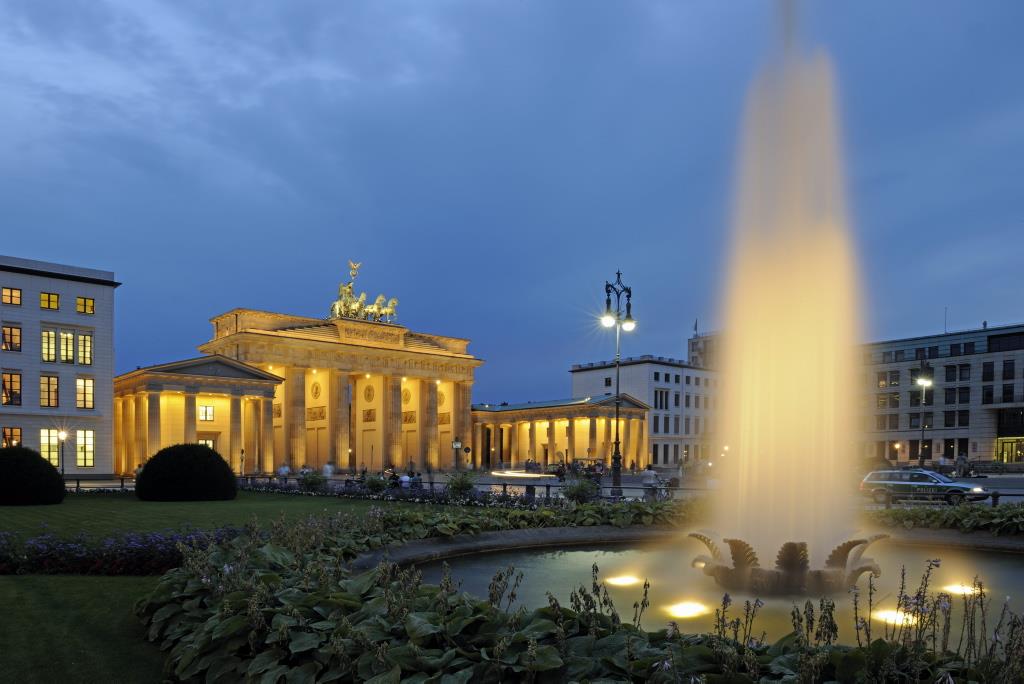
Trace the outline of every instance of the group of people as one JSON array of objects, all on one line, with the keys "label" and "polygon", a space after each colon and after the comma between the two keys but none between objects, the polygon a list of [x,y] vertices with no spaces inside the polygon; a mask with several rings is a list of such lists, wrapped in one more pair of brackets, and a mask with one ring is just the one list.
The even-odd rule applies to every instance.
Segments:
[{"label": "group of people", "polygon": [[[285,460],[278,468],[276,472],[279,478],[284,479],[292,476],[293,472],[289,463]],[[329,478],[333,476],[337,469],[333,462],[326,462],[319,471],[322,475]],[[318,471],[304,463],[294,475],[301,477]]]}]

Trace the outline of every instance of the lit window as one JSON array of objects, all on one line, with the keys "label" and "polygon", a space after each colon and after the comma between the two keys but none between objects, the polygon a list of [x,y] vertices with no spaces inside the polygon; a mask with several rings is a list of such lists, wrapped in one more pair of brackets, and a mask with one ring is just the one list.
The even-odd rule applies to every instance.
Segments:
[{"label": "lit window", "polygon": [[93,362],[93,335],[90,333],[79,333],[78,338],[78,363],[84,365],[91,365]]},{"label": "lit window", "polygon": [[197,439],[198,444],[209,447],[211,449],[215,449],[215,443],[213,439]]},{"label": "lit window", "polygon": [[20,372],[4,371],[2,374],[2,396],[0,396],[0,404],[7,405],[18,406],[22,404],[21,396],[22,392],[22,376]]},{"label": "lit window", "polygon": [[90,378],[76,378],[76,407],[80,409],[94,409],[94,379]]},{"label": "lit window", "polygon": [[199,420],[205,422],[214,421],[214,407],[207,405],[199,405]]},{"label": "lit window", "polygon": [[22,330],[20,326],[8,325],[2,326],[2,345],[0,348],[4,351],[11,351],[20,352],[22,345]]},{"label": "lit window", "polygon": [[19,427],[3,427],[0,439],[0,448],[4,448],[16,446],[22,443],[22,429]]},{"label": "lit window", "polygon": [[40,430],[40,455],[54,466],[59,466],[59,455],[60,443],[57,429],[50,429],[44,428]]},{"label": "lit window", "polygon": [[95,434],[93,430],[76,430],[76,465],[79,467],[94,467]]},{"label": "lit window", "polygon": [[40,309],[46,309],[55,310],[59,309],[59,294],[54,293],[40,292]]},{"label": "lit window", "polygon": [[75,336],[73,332],[69,331],[60,331],[60,361],[63,363],[74,363],[74,338]]},{"label": "lit window", "polygon": [[19,288],[15,288],[3,287],[0,291],[0,303],[4,304],[20,306],[22,303],[22,290]]},{"label": "lit window", "polygon": [[59,406],[58,385],[58,377],[50,375],[40,375],[40,407],[52,408]]},{"label": "lit window", "polygon": [[76,297],[76,309],[77,313],[88,314],[95,314],[95,303],[93,298],[83,297]]},{"label": "lit window", "polygon": [[41,360],[45,362],[52,362],[56,361],[56,332],[52,330],[41,330]]}]

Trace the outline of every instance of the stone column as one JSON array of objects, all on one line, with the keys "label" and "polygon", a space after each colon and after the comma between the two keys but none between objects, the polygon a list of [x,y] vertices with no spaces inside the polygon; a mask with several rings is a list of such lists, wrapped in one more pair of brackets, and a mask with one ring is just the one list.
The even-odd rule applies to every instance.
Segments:
[{"label": "stone column", "polygon": [[502,437],[502,430],[500,422],[492,425],[492,431],[491,446],[493,450],[490,454],[490,468],[496,468],[499,464],[503,464],[505,456],[503,448]]},{"label": "stone column", "polygon": [[241,397],[233,394],[230,398],[229,405],[229,437],[228,462],[234,472],[239,472],[241,461],[242,437],[242,416]]},{"label": "stone column", "polygon": [[567,461],[571,461],[575,460],[575,440],[576,436],[575,429],[575,424],[576,418],[570,415],[566,428],[566,437],[567,441],[566,456]]},{"label": "stone column", "polygon": [[148,459],[148,443],[146,439],[146,396],[144,392],[136,392],[134,396],[134,421],[135,425],[134,434],[134,449],[135,461],[133,467],[143,463]]},{"label": "stone column", "polygon": [[597,449],[597,417],[588,417],[588,458],[598,458],[599,456]]},{"label": "stone column", "polygon": [[556,451],[557,446],[555,420],[553,418],[548,420],[547,435],[547,456],[545,457],[543,465],[546,467],[551,463],[553,459],[557,459]]},{"label": "stone column", "polygon": [[297,470],[305,461],[305,368],[286,367],[285,372],[285,396],[286,402],[284,409],[285,444],[287,452],[284,456],[285,460],[289,461],[293,470]]},{"label": "stone column", "polygon": [[438,424],[438,382],[429,379],[422,381],[420,394],[422,410],[420,418],[420,424],[424,432],[424,442],[425,466],[433,470],[441,469]]},{"label": "stone column", "polygon": [[528,458],[538,462],[537,451],[537,426],[536,421],[531,420],[528,424]]},{"label": "stone column", "polygon": [[638,467],[645,467],[650,461],[649,432],[646,415],[640,422],[639,456],[637,460]]},{"label": "stone column", "polygon": [[183,427],[184,443],[197,443],[197,392],[192,389],[186,389],[184,397]]},{"label": "stone column", "polygon": [[514,421],[509,428],[509,442],[508,467],[512,469],[516,469],[520,466],[519,443],[519,437],[520,423]]},{"label": "stone column", "polygon": [[260,447],[259,408],[259,398],[254,398],[243,398],[242,443],[244,454],[241,465],[240,473],[253,472],[258,472],[260,467],[259,453]]},{"label": "stone column", "polygon": [[610,417],[605,419],[604,437],[601,457],[607,466],[611,467],[611,457],[614,450],[614,445],[612,444],[613,434],[613,430],[612,425],[615,419]]},{"label": "stone column", "polygon": [[338,468],[346,468],[351,466],[349,453],[351,428],[350,417],[351,400],[349,375],[347,371],[335,371],[331,372],[329,380],[329,391],[328,410],[332,416],[333,433],[330,447],[331,459]]},{"label": "stone column", "polygon": [[159,451],[161,443],[160,406],[160,392],[151,391],[147,393],[147,457],[151,457]]},{"label": "stone column", "polygon": [[463,381],[454,383],[455,402],[452,407],[452,418],[455,423],[456,434],[465,443],[472,441],[472,432],[473,428],[471,412],[471,393],[472,383]]},{"label": "stone column", "polygon": [[472,442],[471,446],[472,450],[469,461],[473,464],[474,468],[481,467],[483,463],[483,457],[482,453],[483,447],[483,424],[477,423],[473,425],[472,436]]},{"label": "stone column", "polygon": [[275,469],[274,454],[273,411],[273,396],[260,399],[261,414],[260,425],[260,441],[261,445],[260,452],[261,470],[266,473],[273,473]]},{"label": "stone column", "polygon": [[124,395],[121,400],[122,421],[121,438],[123,443],[124,461],[124,473],[132,473],[136,463],[135,448],[134,400],[133,395]]},{"label": "stone column", "polygon": [[384,414],[383,418],[385,427],[383,445],[385,452],[384,466],[391,465],[397,468],[402,468],[406,465],[403,461],[402,446],[401,401],[401,378],[397,376],[389,376],[385,375],[383,379],[384,383],[384,395],[383,400]]}]

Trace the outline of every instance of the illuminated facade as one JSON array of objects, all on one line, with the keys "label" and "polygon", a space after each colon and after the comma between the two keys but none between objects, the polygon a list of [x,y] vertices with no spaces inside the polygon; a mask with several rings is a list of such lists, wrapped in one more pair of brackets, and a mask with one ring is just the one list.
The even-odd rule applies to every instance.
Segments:
[{"label": "illuminated facade", "polygon": [[0,397],[0,440],[4,446],[21,444],[40,452],[42,456],[73,477],[103,477],[112,474],[112,404],[114,291],[118,284],[110,272],[10,257],[0,256],[0,305],[2,393]]},{"label": "illuminated facade", "polygon": [[[466,466],[485,469],[509,468],[521,470],[528,459],[543,465],[574,462],[593,463],[599,461],[610,467],[613,448],[615,404],[614,396],[601,395],[558,401],[517,404],[477,404],[472,407],[474,427],[473,452],[465,461]],[[623,468],[635,464],[642,468],[648,464],[647,433],[646,422],[649,406],[624,393],[621,397],[619,429]]]}]

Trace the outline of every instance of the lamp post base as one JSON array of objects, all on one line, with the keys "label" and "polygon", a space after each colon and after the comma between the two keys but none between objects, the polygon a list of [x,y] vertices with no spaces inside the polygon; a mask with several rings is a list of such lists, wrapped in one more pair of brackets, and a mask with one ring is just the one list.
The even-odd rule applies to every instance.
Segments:
[{"label": "lamp post base", "polygon": [[622,455],[616,450],[612,458],[612,486],[610,494],[612,498],[618,499],[622,498],[623,493],[622,488],[621,474],[622,466]]}]

